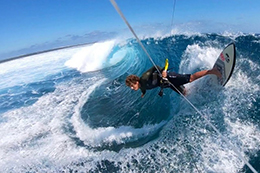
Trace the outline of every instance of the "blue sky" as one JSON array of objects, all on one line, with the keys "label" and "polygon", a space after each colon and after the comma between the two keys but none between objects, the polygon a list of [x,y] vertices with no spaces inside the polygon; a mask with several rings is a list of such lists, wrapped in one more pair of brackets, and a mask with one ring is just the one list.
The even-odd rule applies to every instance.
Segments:
[{"label": "blue sky", "polygon": [[[16,55],[11,53],[21,49],[25,49],[29,53],[34,51],[36,47],[44,49],[52,48],[68,44],[74,44],[84,42],[89,42],[112,37],[126,28],[126,26],[111,4],[109,0],[8,0],[1,0],[0,11],[0,31],[1,35],[0,44],[0,59],[7,56]],[[176,0],[176,4],[174,16],[174,27],[178,25],[179,30],[185,30],[191,27],[199,32],[222,32],[226,31],[233,32],[260,33],[260,24],[259,20],[260,12],[260,0]],[[170,29],[174,0],[116,0],[119,6],[133,28],[142,28],[142,26],[150,27],[155,30],[160,30],[163,26]],[[75,41],[69,42],[70,38]],[[60,44],[66,40],[66,43]]]}]

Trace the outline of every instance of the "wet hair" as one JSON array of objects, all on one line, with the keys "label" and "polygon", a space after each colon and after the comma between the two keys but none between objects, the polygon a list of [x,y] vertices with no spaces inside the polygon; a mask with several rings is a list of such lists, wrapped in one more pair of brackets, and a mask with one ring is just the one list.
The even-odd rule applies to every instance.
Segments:
[{"label": "wet hair", "polygon": [[137,84],[135,83],[140,81],[140,78],[138,76],[134,75],[129,75],[126,79],[125,81],[126,85],[130,87],[132,83],[133,84]]}]

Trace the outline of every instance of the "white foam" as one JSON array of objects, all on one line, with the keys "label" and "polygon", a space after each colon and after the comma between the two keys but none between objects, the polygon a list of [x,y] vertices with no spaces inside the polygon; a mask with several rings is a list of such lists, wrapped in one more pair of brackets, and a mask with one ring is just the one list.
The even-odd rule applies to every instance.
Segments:
[{"label": "white foam", "polygon": [[[212,119],[213,124],[218,123],[223,117],[223,123],[218,124],[221,129],[221,133],[228,138],[231,143],[236,146],[245,158],[249,159],[248,154],[253,155],[259,151],[260,135],[260,131],[256,124],[252,123],[246,111],[253,109],[253,104],[251,103],[256,102],[254,93],[259,92],[260,88],[258,84],[259,82],[259,76],[256,72],[260,70],[259,66],[248,59],[238,59],[237,62],[238,68],[241,63],[246,63],[251,71],[251,75],[255,73],[253,77],[249,75],[241,69],[236,69],[230,80],[222,91],[214,93],[216,98],[212,98],[210,94],[206,95],[202,93],[204,97],[200,94],[192,93],[193,96],[188,96],[189,100],[195,103],[196,107],[206,116]],[[190,155],[191,151],[200,156],[196,159],[197,163],[192,163],[194,160],[187,160],[187,163],[195,165],[200,170],[211,172],[236,172],[242,169],[245,165],[234,151],[222,140],[220,136],[216,135],[212,129],[205,129],[205,122],[200,121],[204,119],[202,117],[197,119],[194,117],[191,124],[187,124],[184,131],[182,125],[174,127],[169,122],[164,131],[162,132],[163,136],[174,133],[179,130],[176,138],[183,136],[185,136],[186,141],[190,139],[190,144],[194,148],[190,151],[182,147],[181,143],[180,146],[168,145],[168,138],[171,141],[173,137],[167,137],[165,142],[167,145],[161,147],[176,151],[172,156],[158,155],[163,161],[164,157],[173,157],[179,153],[175,150],[182,150],[183,156],[185,152],[188,158]],[[207,60],[207,53],[201,53],[205,51],[213,51],[218,55],[221,50],[208,48],[202,48],[197,45],[192,45],[191,47],[186,49],[185,54],[189,56],[190,59],[182,62],[181,70],[187,71],[199,68],[204,68],[215,62],[215,60]],[[194,110],[190,110],[189,105],[181,104],[181,111],[178,112],[179,119],[183,119],[185,122],[185,118],[193,116]],[[172,163],[173,167],[182,164],[185,159],[178,161],[178,156]],[[182,171],[190,170],[183,165],[181,167]],[[196,85],[203,85],[203,83],[192,83],[194,88]],[[208,61],[208,65],[202,65]],[[171,128],[176,128],[172,132]],[[239,117],[243,117],[242,121]],[[198,100],[200,101],[198,105]]]},{"label": "white foam", "polygon": [[205,46],[203,46],[203,47],[197,44],[192,44],[194,45],[188,45],[183,56],[182,60],[180,64],[180,73],[194,73],[194,70],[199,69],[211,69],[213,66],[221,51],[221,50],[216,48]]},{"label": "white foam", "polygon": [[224,31],[222,34],[223,36],[231,38],[234,40],[238,37],[240,36],[244,36],[247,35],[241,32],[236,32]]},{"label": "white foam", "polygon": [[94,147],[97,146],[101,146],[105,144],[109,145],[115,142],[118,144],[123,144],[127,142],[134,141],[140,138],[148,136],[154,134],[158,129],[162,127],[165,123],[164,121],[158,124],[154,125],[147,125],[141,128],[137,129],[134,128],[129,126],[121,126],[118,128],[110,127],[102,128],[104,127],[94,129],[90,128],[82,119],[80,113],[81,110],[83,106],[86,102],[89,96],[94,89],[104,81],[102,80],[101,80],[89,88],[88,92],[85,92],[80,99],[79,103],[75,108],[75,112],[73,116],[72,117],[71,121],[79,139],[83,141],[86,145],[90,145]]},{"label": "white foam", "polygon": [[83,91],[87,91],[91,82],[92,81],[100,80],[97,77],[90,79],[86,82],[80,83],[73,80],[68,83],[62,84],[56,87],[55,91],[40,97],[37,102],[30,106],[17,109],[7,112],[2,115],[5,121],[1,122],[0,131],[1,138],[0,143],[0,172],[24,172],[24,170],[32,168],[35,170],[45,162],[46,167],[53,165],[54,168],[60,165],[66,165],[71,163],[70,157],[71,158],[79,159],[83,157],[91,156],[93,152],[80,148],[78,148],[73,140],[68,135],[65,131],[69,117],[73,113],[73,109]]},{"label": "white foam", "polygon": [[69,48],[71,49],[66,49],[49,52],[30,56],[15,60],[6,62],[0,64],[0,73],[1,77],[0,84],[0,89],[9,87],[17,85],[23,85],[29,83],[43,80],[43,79],[49,75],[57,73],[66,68],[63,63],[70,58],[79,48]]},{"label": "white foam", "polygon": [[95,147],[106,145],[111,145],[115,143],[118,145],[123,144],[130,142],[136,141],[141,138],[148,137],[156,133],[160,127],[162,127],[165,123],[166,122],[162,122],[158,124],[154,125],[145,125],[144,127],[137,129],[130,126],[121,126],[117,128],[112,127],[100,128],[92,129],[85,124],[87,123],[82,122],[81,119],[74,117],[73,122],[74,126],[76,125],[77,136],[83,141],[85,145]]},{"label": "white foam", "polygon": [[[37,170],[45,170],[48,172],[54,171],[70,164],[80,162],[81,159],[85,160],[92,160],[86,164],[88,170],[95,167],[95,162],[106,158],[110,159],[114,155],[107,151],[97,152],[92,151],[87,148],[78,146],[74,140],[70,138],[70,133],[66,131],[67,126],[72,122],[73,129],[76,133],[76,137],[83,141],[85,145],[97,147],[105,144],[110,145],[115,144],[123,144],[143,138],[155,134],[166,122],[153,125],[147,125],[138,129],[128,126],[122,126],[118,128],[111,127],[92,129],[81,119],[80,112],[81,108],[86,102],[92,92],[107,79],[97,76],[86,81],[79,82],[76,78],[67,83],[57,85],[55,91],[40,97],[38,101],[32,105],[7,112],[2,115],[7,120],[1,123],[0,130],[1,139],[0,142],[0,172],[24,172],[28,169]],[[77,167],[74,169],[78,170],[81,169]],[[122,154],[118,156],[122,158]]]},{"label": "white foam", "polygon": [[[74,79],[68,83],[58,85],[53,93],[46,94],[31,106],[21,108],[4,113],[5,122],[1,122],[0,131],[0,172],[26,172],[30,171],[55,172],[70,170],[84,172],[95,169],[97,161],[107,160],[118,164],[122,172],[136,172],[140,171],[153,172],[196,172],[194,164],[203,172],[238,172],[244,165],[232,150],[215,134],[207,128],[204,121],[199,117],[185,104],[180,104],[180,111],[174,112],[172,120],[165,126],[157,139],[137,148],[122,149],[118,152],[111,152],[106,150],[99,152],[95,152],[85,147],[78,146],[68,135],[65,129],[71,122],[78,138],[83,141],[85,145],[98,146],[115,143],[121,144],[151,135],[164,124],[148,125],[138,129],[128,126],[122,126],[118,128],[111,127],[91,129],[80,117],[80,111],[92,92],[106,80],[97,76],[86,81]],[[259,91],[259,75],[253,79],[241,70],[236,70],[226,87],[219,93],[223,95],[213,103],[202,97],[196,106],[204,112],[215,112],[207,115],[211,118],[217,117],[218,113],[223,113],[223,123],[226,128],[224,134],[235,144],[240,148],[244,156],[246,152],[253,154],[259,150],[260,136],[259,128],[252,122],[239,120],[239,109],[245,112],[252,107],[252,102],[255,97],[252,93]],[[211,68],[217,57],[221,50],[207,46],[200,46],[195,44],[187,47],[180,69],[183,72],[193,72],[198,68]],[[249,67],[255,72],[259,71],[259,66],[247,59],[241,59],[238,64],[244,61],[248,61]],[[121,61],[120,57],[124,55],[124,50],[110,59],[109,65]],[[192,149],[183,144],[185,139],[190,139]],[[192,124],[186,124],[189,120]],[[178,117],[180,121],[176,121]],[[195,164],[193,159],[197,161]]]},{"label": "white foam", "polygon": [[91,45],[87,46],[83,48],[72,56],[72,58],[65,63],[66,66],[77,69],[79,71],[84,73],[85,72],[94,71],[99,70],[108,66],[111,65],[106,63],[108,59],[108,56],[112,50],[115,44],[115,40],[111,40],[111,41],[102,42],[98,43],[95,43]]}]

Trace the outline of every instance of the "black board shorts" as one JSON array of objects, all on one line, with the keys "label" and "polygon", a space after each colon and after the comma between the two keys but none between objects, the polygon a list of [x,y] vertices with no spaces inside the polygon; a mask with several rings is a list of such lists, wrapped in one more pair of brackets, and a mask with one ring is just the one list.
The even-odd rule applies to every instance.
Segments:
[{"label": "black board shorts", "polygon": [[167,75],[168,80],[174,85],[177,86],[186,84],[190,82],[190,78],[191,74],[180,74],[173,72],[169,72]]},{"label": "black board shorts", "polygon": [[[176,87],[170,86],[171,90],[172,89],[178,93],[180,92],[176,91],[178,90],[182,93],[184,93],[184,91],[185,87],[183,85],[188,83],[190,82],[190,78],[191,74],[180,74],[173,72],[169,72],[167,75],[167,79]],[[176,89],[177,87],[177,90]]]}]

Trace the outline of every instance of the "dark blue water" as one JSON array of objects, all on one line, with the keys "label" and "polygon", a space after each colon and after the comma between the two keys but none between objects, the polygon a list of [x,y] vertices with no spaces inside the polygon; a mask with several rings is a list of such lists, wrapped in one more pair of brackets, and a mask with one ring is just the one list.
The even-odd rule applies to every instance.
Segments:
[{"label": "dark blue water", "polygon": [[165,89],[163,98],[158,96],[159,88],[148,91],[143,99],[140,91],[135,92],[125,86],[125,78],[131,74],[140,75],[153,65],[135,40],[122,41],[114,40],[30,56],[0,64],[1,83],[0,92],[0,172],[149,172],[251,172],[248,168],[232,149],[207,123],[202,115],[209,119],[212,124],[234,145],[253,166],[256,170],[260,171],[259,159],[260,143],[259,114],[260,102],[260,37],[256,35],[235,35],[201,34],[199,35],[176,35],[159,39],[151,38],[142,39],[142,42],[156,64],[163,67],[165,59],[169,58],[169,68],[173,71],[181,73],[193,73],[197,71],[211,68],[219,54],[225,46],[232,42],[236,43],[237,60],[234,72],[230,80],[224,88],[211,84],[209,76],[187,85],[188,93],[187,98],[202,114],[197,113],[184,98],[169,89]]}]

